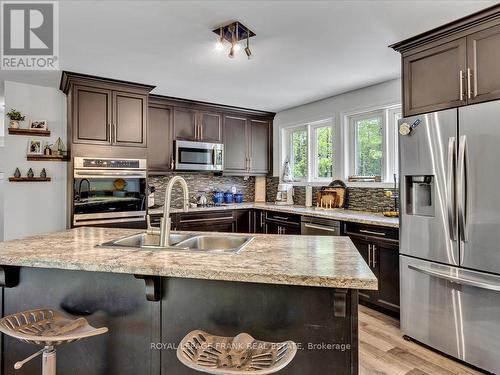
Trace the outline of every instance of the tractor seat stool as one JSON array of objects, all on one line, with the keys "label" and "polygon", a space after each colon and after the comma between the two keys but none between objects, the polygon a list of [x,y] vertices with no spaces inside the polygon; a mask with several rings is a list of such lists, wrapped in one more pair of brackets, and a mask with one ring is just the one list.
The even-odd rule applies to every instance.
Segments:
[{"label": "tractor seat stool", "polygon": [[196,330],[187,334],[182,340],[177,349],[177,357],[182,364],[197,371],[217,375],[265,375],[277,372],[289,365],[297,353],[297,346],[295,342],[291,341],[276,343],[260,341],[255,339],[247,333],[241,333],[234,337],[224,337],[212,335],[200,330]]},{"label": "tractor seat stool", "polygon": [[42,353],[42,375],[56,375],[56,346],[77,341],[81,339],[98,335],[108,332],[108,328],[94,328],[83,318],[71,319],[59,312],[51,309],[37,309],[10,315],[0,319],[0,332],[26,343],[43,346],[42,349],[25,359],[15,363],[14,367],[16,370],[20,369],[23,365]]}]

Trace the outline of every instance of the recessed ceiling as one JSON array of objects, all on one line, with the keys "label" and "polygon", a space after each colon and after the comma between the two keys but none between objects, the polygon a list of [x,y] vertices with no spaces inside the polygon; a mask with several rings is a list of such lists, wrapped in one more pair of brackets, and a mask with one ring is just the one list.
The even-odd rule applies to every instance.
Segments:
[{"label": "recessed ceiling", "polygon": [[[489,6],[498,1],[61,1],[60,6],[60,69],[125,80],[157,85],[153,93],[271,111],[281,110],[401,76],[399,55],[386,46],[390,44]],[[258,35],[251,40],[253,59],[248,61],[242,50],[233,60],[214,49],[217,37],[211,29],[234,20],[240,20]],[[0,78],[57,87],[61,72],[43,72],[1,71]]]}]

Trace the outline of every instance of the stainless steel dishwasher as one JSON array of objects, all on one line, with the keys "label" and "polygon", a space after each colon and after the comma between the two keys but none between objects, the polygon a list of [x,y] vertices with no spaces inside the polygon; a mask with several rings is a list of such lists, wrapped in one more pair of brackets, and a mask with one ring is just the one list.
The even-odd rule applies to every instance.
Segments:
[{"label": "stainless steel dishwasher", "polygon": [[301,235],[313,235],[336,236],[340,236],[341,228],[340,221],[328,219],[309,217],[303,216],[301,220]]}]

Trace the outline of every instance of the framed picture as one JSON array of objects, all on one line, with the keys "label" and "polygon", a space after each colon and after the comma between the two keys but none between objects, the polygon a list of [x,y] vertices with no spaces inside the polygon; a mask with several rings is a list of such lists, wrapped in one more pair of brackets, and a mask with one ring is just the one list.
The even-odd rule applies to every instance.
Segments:
[{"label": "framed picture", "polygon": [[47,130],[47,121],[45,120],[31,120],[29,124],[29,129],[38,130]]},{"label": "framed picture", "polygon": [[34,139],[30,139],[28,142],[28,147],[27,154],[30,155],[43,155],[44,146],[42,141]]}]

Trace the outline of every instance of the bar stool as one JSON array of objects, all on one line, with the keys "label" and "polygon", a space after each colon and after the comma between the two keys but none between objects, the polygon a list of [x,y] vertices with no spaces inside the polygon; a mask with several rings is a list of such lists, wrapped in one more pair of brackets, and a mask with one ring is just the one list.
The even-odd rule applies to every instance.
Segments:
[{"label": "bar stool", "polygon": [[87,320],[83,318],[71,319],[65,316],[59,312],[51,309],[37,309],[10,315],[0,319],[0,332],[26,343],[44,346],[42,349],[25,359],[15,363],[14,367],[16,370],[20,369],[23,365],[42,353],[42,375],[56,375],[56,346],[77,341],[81,339],[106,333],[109,330],[105,327],[96,329],[88,324]]},{"label": "bar stool", "polygon": [[242,333],[234,337],[224,337],[211,335],[201,330],[196,330],[187,334],[183,339],[177,349],[177,358],[186,366],[200,372],[219,375],[265,375],[277,372],[290,364],[297,352],[297,346],[295,342],[289,341],[278,343],[267,342],[256,340],[247,333]]}]

